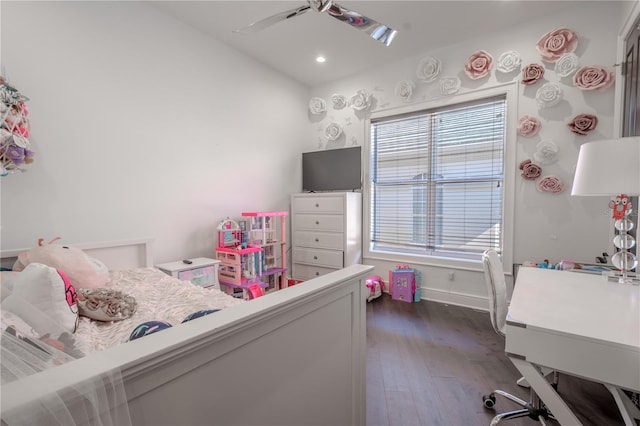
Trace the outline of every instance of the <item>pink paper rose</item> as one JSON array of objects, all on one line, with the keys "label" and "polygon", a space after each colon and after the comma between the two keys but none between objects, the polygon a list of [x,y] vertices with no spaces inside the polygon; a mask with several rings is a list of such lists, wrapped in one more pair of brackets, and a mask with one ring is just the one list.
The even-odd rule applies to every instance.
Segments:
[{"label": "pink paper rose", "polygon": [[556,176],[547,176],[540,179],[536,182],[536,186],[539,192],[561,193],[564,189],[564,184],[560,178]]},{"label": "pink paper rose", "polygon": [[595,129],[598,123],[598,119],[595,115],[587,114],[579,114],[570,121],[567,125],[568,129],[572,132],[579,135],[587,135],[591,130]]},{"label": "pink paper rose", "polygon": [[609,72],[606,67],[598,65],[594,65],[590,66],[585,66],[579,69],[574,75],[573,80],[574,86],[575,86],[582,90],[603,90],[612,85],[615,80],[615,76],[614,72]]},{"label": "pink paper rose", "polygon": [[531,137],[535,136],[538,132],[541,125],[539,120],[535,117],[527,115],[520,118],[518,126],[518,132],[521,136],[526,137]]},{"label": "pink paper rose", "polygon": [[540,38],[536,45],[536,48],[545,62],[556,62],[563,54],[575,51],[578,43],[578,35],[573,31],[566,28],[558,28],[547,33]]},{"label": "pink paper rose", "polygon": [[539,80],[544,76],[544,69],[541,65],[537,64],[531,64],[522,69],[522,83],[526,85],[531,85],[535,83]]},{"label": "pink paper rose", "polygon": [[524,179],[530,180],[534,180],[540,177],[542,171],[542,167],[528,159],[520,163],[519,169],[522,170],[521,175]]},{"label": "pink paper rose", "polygon": [[471,55],[467,61],[465,65],[465,71],[467,75],[470,79],[475,80],[479,79],[488,75],[492,67],[493,61],[493,57],[487,52],[483,50],[479,50]]}]

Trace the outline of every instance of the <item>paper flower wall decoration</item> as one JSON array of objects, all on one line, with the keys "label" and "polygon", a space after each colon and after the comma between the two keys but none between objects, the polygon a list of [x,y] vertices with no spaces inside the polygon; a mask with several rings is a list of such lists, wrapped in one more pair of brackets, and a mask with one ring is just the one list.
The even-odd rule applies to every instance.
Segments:
[{"label": "paper flower wall decoration", "polygon": [[441,70],[441,62],[438,58],[430,57],[425,57],[419,62],[416,73],[417,77],[421,82],[426,83],[432,82],[436,80]]},{"label": "paper flower wall decoration", "polygon": [[530,85],[534,84],[538,81],[543,78],[544,74],[544,69],[541,65],[533,63],[535,64],[530,64],[523,68],[522,73],[522,83],[525,85]]},{"label": "paper flower wall decoration", "polygon": [[556,62],[564,53],[574,52],[578,44],[578,35],[573,31],[566,28],[558,28],[543,35],[536,44],[536,48],[540,54],[543,61],[548,62]]},{"label": "paper flower wall decoration", "polygon": [[506,51],[499,56],[496,67],[497,71],[504,73],[508,73],[513,71],[517,69],[521,66],[521,59],[519,53],[515,51]]},{"label": "paper flower wall decoration", "polygon": [[545,140],[538,143],[536,147],[536,151],[533,155],[533,159],[540,164],[545,165],[552,164],[557,161],[557,156],[559,149],[557,145],[553,141],[549,140]]},{"label": "paper flower wall decoration", "polygon": [[555,71],[558,76],[563,77],[567,77],[574,73],[579,65],[579,61],[578,56],[574,53],[565,53],[556,61],[555,66]]},{"label": "paper flower wall decoration", "polygon": [[561,88],[558,83],[549,82],[540,87],[536,93],[536,101],[539,108],[548,108],[557,105],[562,100],[563,96],[563,92]]},{"label": "paper flower wall decoration", "polygon": [[326,103],[324,99],[318,97],[314,97],[310,99],[309,104],[309,109],[311,113],[315,115],[324,113],[326,110]]},{"label": "paper flower wall decoration", "polygon": [[339,110],[345,108],[347,105],[347,100],[345,96],[343,95],[337,94],[333,94],[330,99],[333,107],[334,109]]},{"label": "paper flower wall decoration", "polygon": [[585,66],[580,68],[574,75],[573,80],[574,86],[575,86],[582,90],[604,90],[613,84],[615,80],[615,76],[614,72],[609,72],[606,67],[598,65],[594,65],[590,66]]},{"label": "paper flower wall decoration", "polygon": [[28,98],[23,95],[6,81],[4,77],[0,76],[0,117],[2,118],[0,122],[0,176],[5,176],[17,170],[24,171],[23,165],[32,163],[34,154],[31,148],[29,140],[30,132],[30,123],[28,117],[29,112],[26,105]]},{"label": "paper flower wall decoration", "polygon": [[342,134],[343,130],[341,126],[339,124],[335,123],[331,123],[326,127],[325,132],[325,134],[326,138],[330,141],[334,141],[338,139]]},{"label": "paper flower wall decoration", "polygon": [[527,115],[520,118],[518,126],[518,132],[521,136],[526,137],[531,137],[535,136],[538,132],[541,126],[539,119],[535,117]]},{"label": "paper flower wall decoration", "polygon": [[361,111],[369,109],[371,105],[371,97],[370,93],[365,90],[359,90],[350,98],[350,103],[353,108],[358,111]]},{"label": "paper flower wall decoration", "polygon": [[400,97],[403,101],[407,102],[411,99],[413,92],[415,88],[415,83],[410,80],[401,80],[396,86],[395,90],[395,94]]},{"label": "paper flower wall decoration", "polygon": [[527,180],[534,180],[541,176],[542,171],[542,167],[528,159],[520,163],[519,168],[522,171],[521,174],[522,177]]},{"label": "paper flower wall decoration", "polygon": [[493,57],[487,52],[483,50],[479,50],[471,55],[467,61],[465,65],[465,72],[470,79],[475,80],[479,79],[488,75],[492,67],[493,63]]},{"label": "paper flower wall decoration", "polygon": [[454,94],[458,92],[461,86],[461,82],[460,78],[456,77],[444,77],[439,80],[440,91],[442,95],[449,95]]},{"label": "paper flower wall decoration", "polygon": [[556,176],[550,175],[537,180],[536,185],[537,190],[541,192],[547,192],[556,194],[562,192],[564,189],[564,184],[560,178]]},{"label": "paper flower wall decoration", "polygon": [[570,121],[567,125],[568,129],[574,133],[582,136],[587,135],[591,131],[595,129],[598,123],[598,119],[595,115],[587,114],[579,114]]}]

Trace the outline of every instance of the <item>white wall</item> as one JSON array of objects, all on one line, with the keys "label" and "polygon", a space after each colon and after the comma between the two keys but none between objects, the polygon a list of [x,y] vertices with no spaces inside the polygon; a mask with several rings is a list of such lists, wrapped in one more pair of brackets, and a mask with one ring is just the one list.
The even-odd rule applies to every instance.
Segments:
[{"label": "white wall", "polygon": [[[517,161],[506,166],[516,168],[520,162],[531,157],[539,140],[552,139],[560,148],[558,163],[543,168],[543,174],[555,174],[565,182],[566,190],[560,194],[539,193],[531,181],[525,181],[516,172],[515,192],[515,210],[505,214],[515,216],[514,246],[504,248],[513,251],[514,262],[571,259],[579,261],[591,261],[610,247],[609,230],[610,225],[606,199],[570,197],[572,179],[580,144],[584,142],[614,136],[614,87],[602,92],[583,92],[573,86],[571,79],[556,76],[552,66],[546,65],[545,79],[530,87],[520,85],[517,106],[517,117],[527,114],[539,117],[542,122],[541,132],[535,138],[506,141],[517,146]],[[378,111],[405,105],[393,92],[397,82],[408,78],[417,83],[412,103],[424,102],[440,96],[437,83],[426,84],[418,83],[415,72],[419,61],[425,56],[434,56],[442,60],[442,76],[458,76],[462,81],[461,93],[490,87],[520,79],[521,73],[501,74],[493,70],[489,78],[473,81],[464,75],[463,66],[470,54],[480,49],[488,51],[496,60],[503,51],[512,50],[520,52],[523,66],[533,63],[543,64],[535,47],[536,42],[546,32],[559,27],[567,27],[577,32],[580,38],[577,50],[581,65],[604,65],[611,71],[615,71],[617,35],[629,5],[604,1],[583,3],[580,8],[569,7],[566,12],[514,27],[505,22],[504,28],[488,29],[486,36],[448,47],[443,36],[443,47],[369,72],[312,89],[312,95],[328,99],[334,93],[350,96],[360,89],[368,90],[375,97],[374,110]],[[479,262],[474,268],[456,271],[453,282],[447,278],[450,269],[413,264],[423,272],[423,297],[483,307],[485,291],[483,279]],[[365,143],[367,131],[364,114],[355,114],[352,108],[336,111],[329,106],[325,117],[310,116],[310,138],[305,150],[309,151]],[[557,106],[539,111],[535,101],[535,91],[547,81],[559,82],[564,90],[564,100]],[[578,113],[596,114],[600,120],[596,130],[587,136],[576,136],[565,128],[566,123]],[[334,121],[344,126],[345,135],[340,141],[328,143],[322,133],[327,124]],[[365,263],[374,265],[383,277],[398,263],[377,259],[364,259]]]},{"label": "white wall", "polygon": [[143,2],[1,2],[2,71],[21,92],[28,95],[35,162],[27,167],[29,171],[1,178],[1,241],[3,249],[31,247],[40,236],[48,240],[60,235],[67,243],[154,237],[157,263],[198,256],[213,256],[216,224],[227,216],[239,216],[242,211],[288,210],[289,194],[300,190],[300,142],[306,131],[307,89],[207,36],[179,22]]}]

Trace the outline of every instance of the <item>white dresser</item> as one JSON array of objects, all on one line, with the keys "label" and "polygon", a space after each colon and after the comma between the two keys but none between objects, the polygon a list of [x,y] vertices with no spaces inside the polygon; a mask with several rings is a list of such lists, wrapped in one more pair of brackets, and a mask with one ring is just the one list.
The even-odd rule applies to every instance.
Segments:
[{"label": "white dresser", "polygon": [[307,280],[350,265],[361,263],[362,247],[362,198],[361,193],[353,192],[334,192],[330,193],[303,193],[291,195],[292,263],[292,277],[297,280]]}]

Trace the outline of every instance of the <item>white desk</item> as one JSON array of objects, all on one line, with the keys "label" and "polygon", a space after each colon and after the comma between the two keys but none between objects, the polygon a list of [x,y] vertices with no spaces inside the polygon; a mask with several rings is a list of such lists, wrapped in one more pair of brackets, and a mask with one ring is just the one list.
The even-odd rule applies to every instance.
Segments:
[{"label": "white desk", "polygon": [[636,425],[632,417],[640,417],[640,412],[618,388],[640,392],[640,286],[609,282],[600,275],[533,268],[520,268],[508,312],[506,332],[506,353],[514,364],[562,425],[579,425],[580,421],[540,373],[536,366],[545,366],[558,371],[603,383],[613,395],[627,425]]}]

